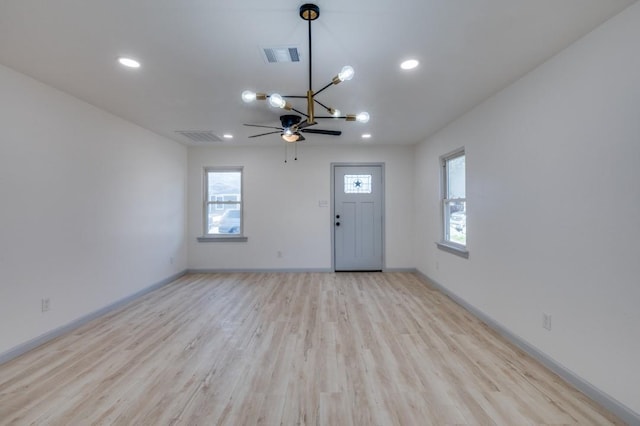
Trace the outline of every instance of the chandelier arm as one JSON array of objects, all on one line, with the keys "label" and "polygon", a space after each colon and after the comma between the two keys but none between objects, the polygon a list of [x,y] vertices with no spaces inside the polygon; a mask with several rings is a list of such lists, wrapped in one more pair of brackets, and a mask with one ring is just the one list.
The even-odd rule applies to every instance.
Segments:
[{"label": "chandelier arm", "polygon": [[316,119],[345,119],[348,117],[344,116],[315,116]]},{"label": "chandelier arm", "polygon": [[303,112],[298,110],[295,108],[291,108],[291,110],[295,111],[295,112],[304,116],[308,118],[309,116],[309,115]]},{"label": "chandelier arm", "polygon": [[330,82],[322,88],[313,94],[315,95],[313,96],[317,95],[331,86],[335,84],[332,82]]},{"label": "chandelier arm", "polygon": [[328,107],[321,102],[314,98],[314,101],[325,109],[327,110],[332,109]]}]

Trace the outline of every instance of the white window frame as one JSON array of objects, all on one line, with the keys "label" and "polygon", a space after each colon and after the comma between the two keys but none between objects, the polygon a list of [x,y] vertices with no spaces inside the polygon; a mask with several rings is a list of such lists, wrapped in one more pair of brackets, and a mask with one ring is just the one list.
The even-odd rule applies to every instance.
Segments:
[{"label": "white window frame", "polygon": [[[450,239],[449,235],[450,229],[449,221],[450,217],[447,213],[449,204],[465,202],[465,212],[467,212],[466,187],[466,154],[464,147],[458,149],[440,157],[441,181],[441,241],[435,244],[441,249],[463,257],[468,258],[469,253],[468,250],[468,241],[466,241],[467,244],[461,244]],[[448,168],[449,161],[462,156],[465,156],[465,198],[447,198],[449,193]]]},{"label": "white window frame", "polygon": [[[216,210],[224,210],[224,207],[222,203],[224,201],[224,197],[222,196],[216,196]],[[207,178],[208,174],[206,174],[205,177],[205,191],[207,190],[208,186]],[[205,208],[205,214],[208,214],[208,209]],[[205,201],[206,203],[207,194],[205,194]],[[205,231],[206,229],[206,225],[209,225],[206,222],[205,227]],[[207,173],[209,172],[204,172]],[[207,222],[209,221],[204,221]]]},{"label": "white window frame", "polygon": [[[244,171],[242,166],[234,167],[217,167],[205,167],[203,170],[203,189],[202,193],[203,199],[202,217],[203,221],[203,236],[198,238],[198,242],[238,242],[247,241],[247,237],[244,234],[245,230],[244,221]],[[235,235],[215,234],[209,233],[209,221],[208,214],[210,205],[216,205],[216,210],[218,205],[239,205],[240,213],[240,234]],[[221,173],[228,172],[240,172],[240,200],[224,200],[224,197],[220,197],[216,196],[216,200],[208,201],[209,174],[217,172]]]}]

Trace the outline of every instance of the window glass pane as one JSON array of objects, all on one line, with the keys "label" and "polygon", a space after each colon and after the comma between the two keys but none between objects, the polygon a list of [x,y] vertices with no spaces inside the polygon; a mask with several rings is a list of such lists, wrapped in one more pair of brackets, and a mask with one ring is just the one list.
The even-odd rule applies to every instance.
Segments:
[{"label": "window glass pane", "polygon": [[466,220],[466,173],[465,169],[466,165],[465,151],[461,150],[455,153],[443,158],[443,181],[444,185],[442,197],[443,217],[443,241],[455,244],[457,246],[466,247],[467,242],[466,237],[467,233]]},{"label": "window glass pane", "polygon": [[466,198],[465,189],[465,154],[457,157],[447,160],[446,165],[446,170],[447,174],[446,178],[447,186],[447,191],[446,198],[450,199],[461,198]]},{"label": "window glass pane", "polygon": [[371,181],[372,175],[344,175],[344,193],[363,193],[370,194],[372,191]]},{"label": "window glass pane", "polygon": [[446,240],[462,245],[466,245],[466,202],[445,202],[445,236]]},{"label": "window glass pane", "polygon": [[207,193],[207,201],[241,201],[241,171],[227,171],[217,172],[207,172],[207,179],[208,184]]},{"label": "window glass pane", "polygon": [[209,234],[241,234],[241,207],[240,203],[227,203],[223,204],[213,203],[209,203],[207,211],[208,212],[207,219],[208,217],[207,232]]}]

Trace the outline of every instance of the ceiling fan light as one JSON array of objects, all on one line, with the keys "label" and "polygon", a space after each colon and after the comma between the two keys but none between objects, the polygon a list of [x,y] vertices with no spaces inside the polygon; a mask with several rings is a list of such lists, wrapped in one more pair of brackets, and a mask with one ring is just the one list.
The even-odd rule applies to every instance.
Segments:
[{"label": "ceiling fan light", "polygon": [[355,118],[356,120],[357,121],[361,123],[365,123],[369,122],[370,118],[370,115],[366,112],[362,112],[358,114],[357,114]]},{"label": "ceiling fan light", "polygon": [[289,143],[296,142],[300,139],[301,135],[298,133],[294,133],[290,132],[288,135],[286,131],[281,135],[282,139]]}]

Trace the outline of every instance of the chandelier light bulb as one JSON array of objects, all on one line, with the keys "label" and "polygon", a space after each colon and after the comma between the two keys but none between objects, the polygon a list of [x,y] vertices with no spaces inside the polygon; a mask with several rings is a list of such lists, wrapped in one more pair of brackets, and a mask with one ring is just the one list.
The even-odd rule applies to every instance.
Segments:
[{"label": "chandelier light bulb", "polygon": [[271,106],[279,108],[284,108],[286,104],[285,100],[283,99],[281,95],[280,95],[276,93],[269,96],[269,102]]},{"label": "chandelier light bulb", "polygon": [[341,111],[337,109],[334,109],[332,114],[330,114],[334,117],[340,117],[341,115]]},{"label": "chandelier light bulb", "polygon": [[352,79],[355,73],[354,69],[350,66],[346,65],[348,66],[344,66],[338,75],[338,79],[341,81],[347,81]]},{"label": "chandelier light bulb", "polygon": [[356,121],[360,122],[361,123],[365,123],[369,122],[370,118],[370,115],[366,112],[362,112],[356,115]]},{"label": "chandelier light bulb", "polygon": [[256,100],[256,93],[248,90],[246,90],[242,92],[242,100],[247,103],[252,102]]}]

